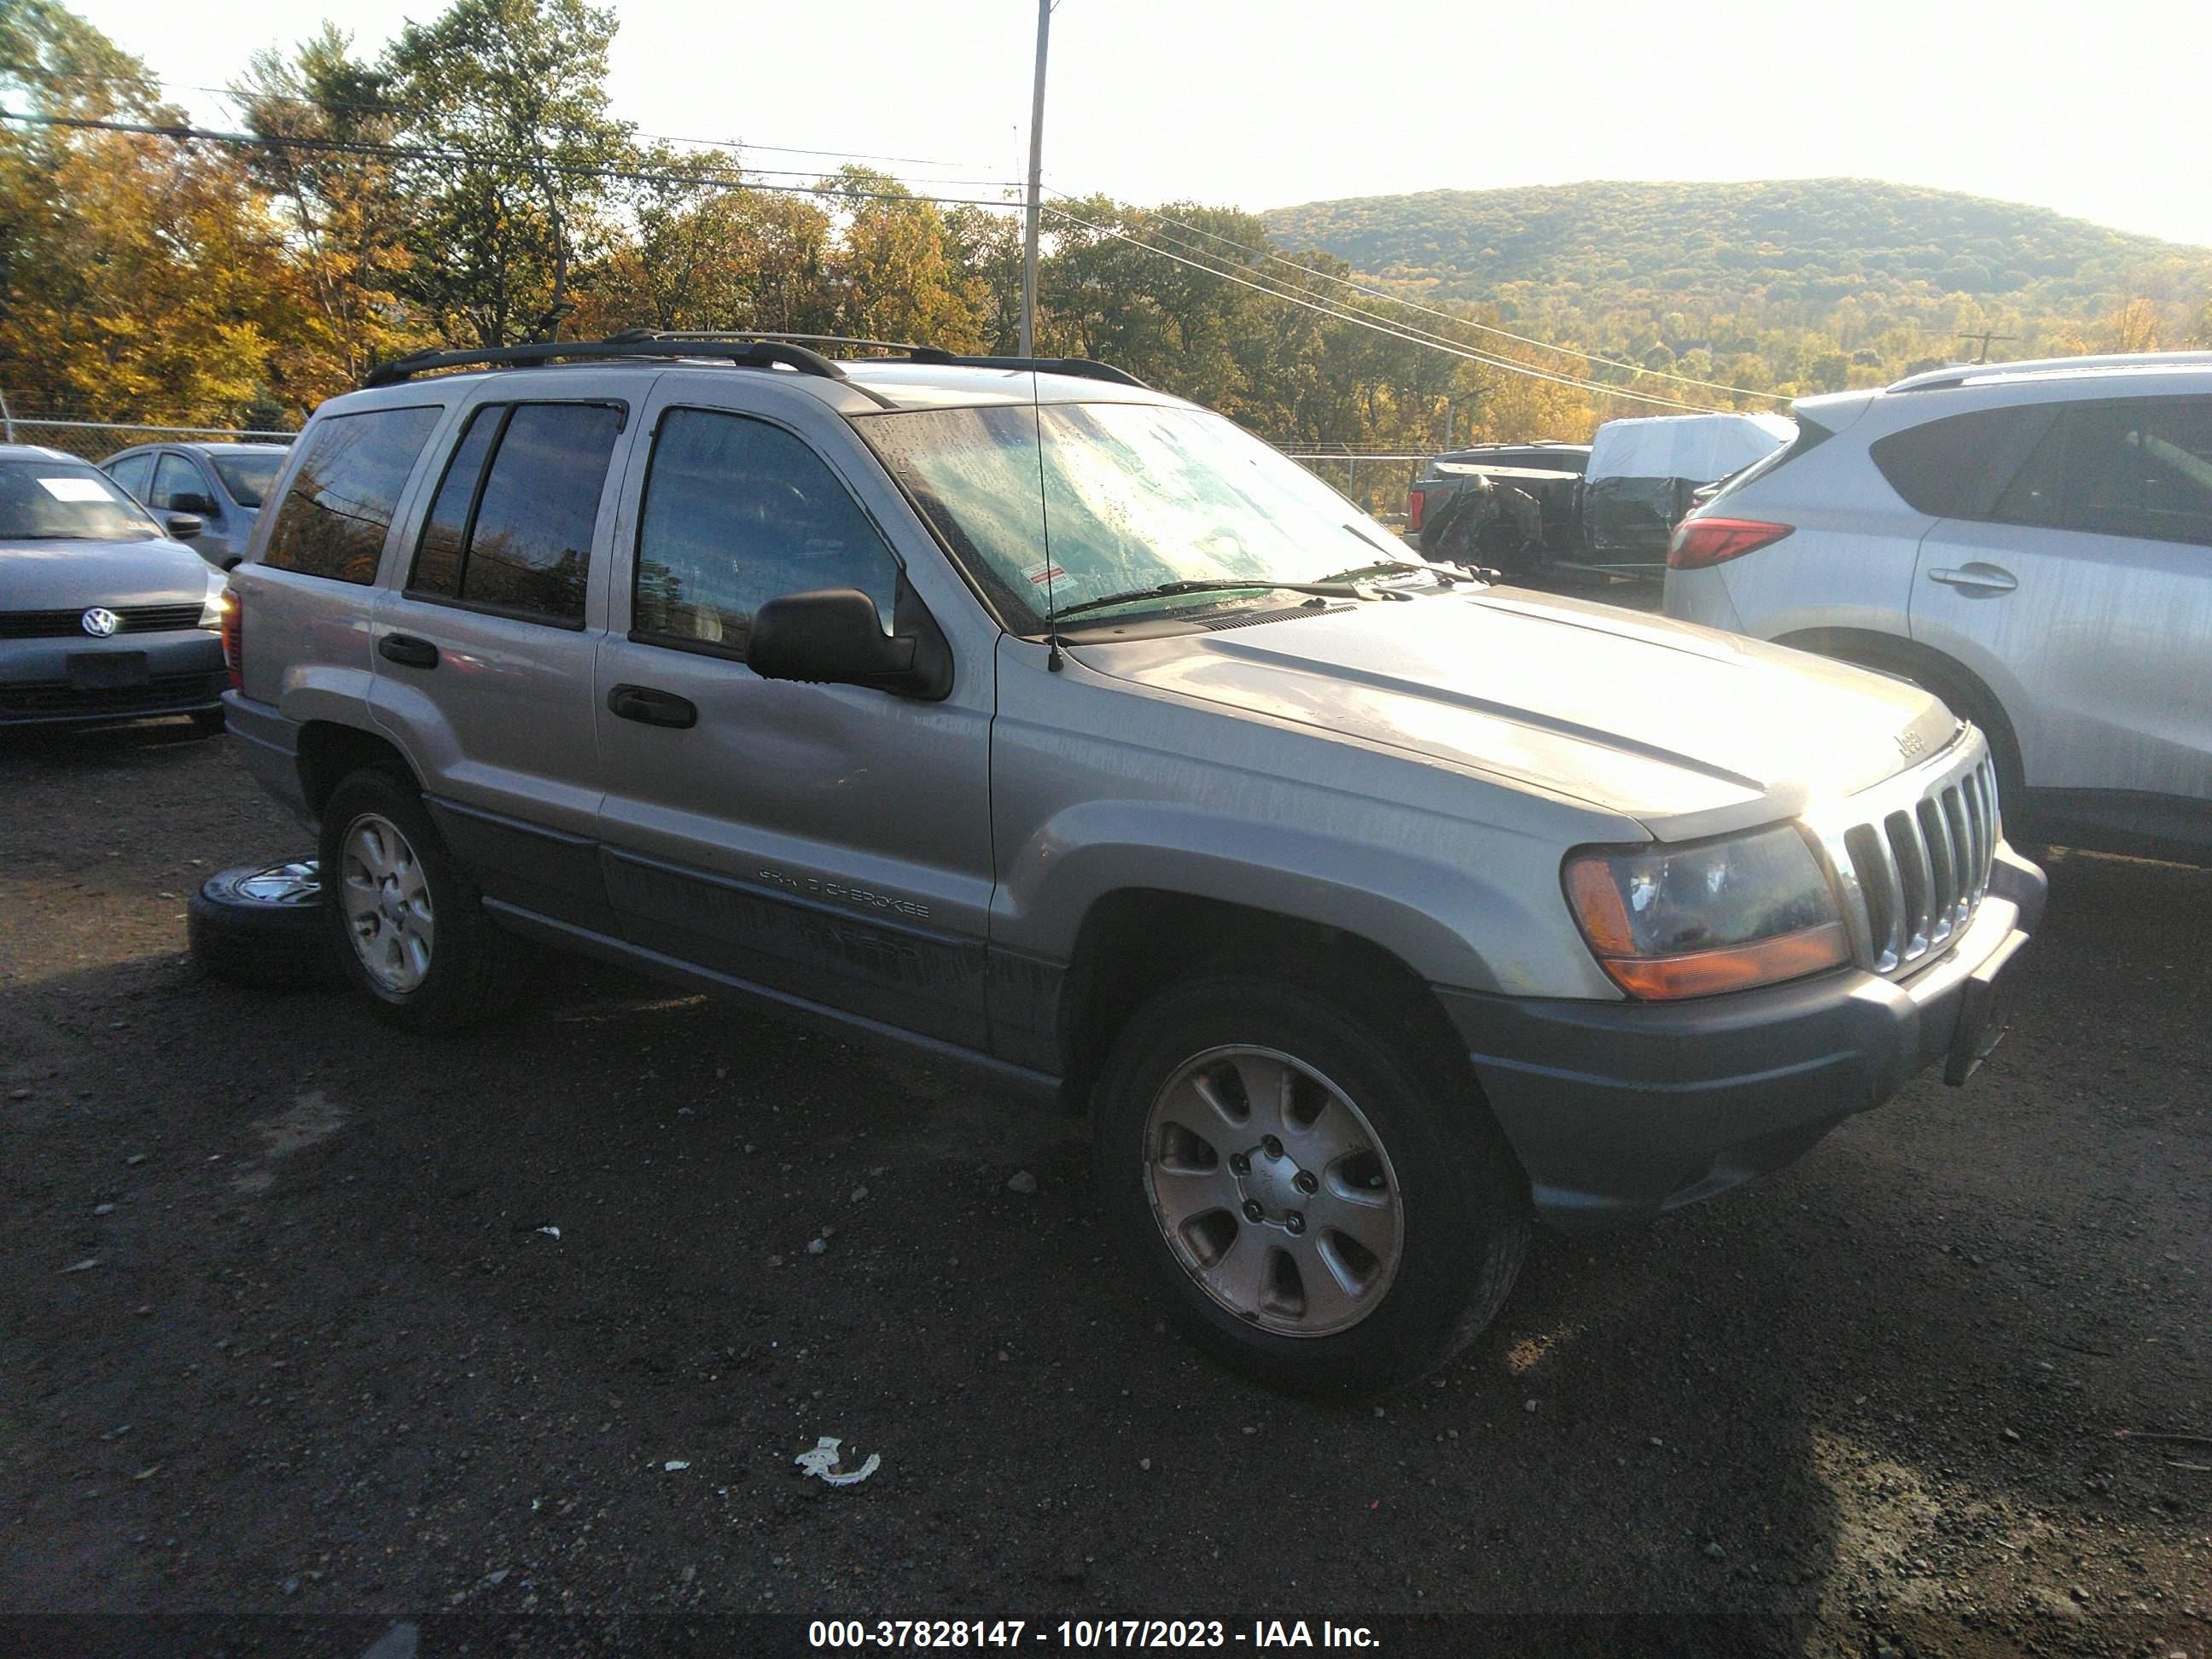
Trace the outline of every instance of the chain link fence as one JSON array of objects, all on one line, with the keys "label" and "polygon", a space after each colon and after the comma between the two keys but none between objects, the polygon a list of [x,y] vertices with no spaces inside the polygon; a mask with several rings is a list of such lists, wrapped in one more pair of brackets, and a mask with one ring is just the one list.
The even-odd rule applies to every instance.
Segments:
[{"label": "chain link fence", "polygon": [[1338,448],[1293,447],[1282,450],[1287,457],[1302,464],[1382,524],[1402,531],[1409,489],[1431,458],[1428,453],[1356,452],[1342,446]]},{"label": "chain link fence", "polygon": [[172,441],[185,442],[233,441],[289,442],[298,434],[290,431],[134,424],[9,416],[0,418],[0,441],[58,450],[95,463],[125,449],[143,444]]}]

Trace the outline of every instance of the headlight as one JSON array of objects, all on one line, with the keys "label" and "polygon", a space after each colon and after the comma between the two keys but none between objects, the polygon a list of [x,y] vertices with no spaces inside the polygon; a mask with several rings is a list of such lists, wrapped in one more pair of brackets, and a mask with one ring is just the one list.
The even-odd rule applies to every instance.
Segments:
[{"label": "headlight", "polygon": [[1747,835],[1681,845],[1583,848],[1568,855],[1562,878],[1571,908],[1592,951],[1610,976],[1632,997],[1669,1000],[1713,994],[1798,977],[1848,963],[1850,947],[1835,892],[1807,837],[1796,826],[1785,825]]},{"label": "headlight", "polygon": [[217,631],[222,628],[223,618],[234,602],[228,594],[227,580],[218,574],[211,574],[202,614],[197,625],[201,628]]}]

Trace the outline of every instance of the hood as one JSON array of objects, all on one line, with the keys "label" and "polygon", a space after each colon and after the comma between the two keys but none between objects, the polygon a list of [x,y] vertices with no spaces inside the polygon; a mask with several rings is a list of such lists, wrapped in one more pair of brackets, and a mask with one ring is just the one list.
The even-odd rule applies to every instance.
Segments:
[{"label": "hood", "polygon": [[82,607],[177,604],[204,599],[222,578],[197,551],[186,544],[162,538],[135,542],[67,540],[0,541],[0,611],[63,610]]},{"label": "hood", "polygon": [[1637,819],[1660,839],[1686,839],[1797,814],[1813,799],[1856,793],[1948,743],[1956,723],[1936,699],[1911,684],[1820,658],[1655,617],[1534,592],[1495,588],[1477,593],[1362,603],[1349,610],[1260,625],[1121,643],[1081,654],[1085,665],[1136,684],[1297,723],[1559,793]]}]

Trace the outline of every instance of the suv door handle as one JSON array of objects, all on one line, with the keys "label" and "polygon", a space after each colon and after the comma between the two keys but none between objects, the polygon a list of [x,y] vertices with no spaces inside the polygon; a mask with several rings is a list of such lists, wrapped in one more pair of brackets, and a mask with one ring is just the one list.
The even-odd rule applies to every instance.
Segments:
[{"label": "suv door handle", "polygon": [[617,717],[644,724],[686,730],[696,725],[697,711],[694,704],[684,697],[653,688],[625,684],[614,686],[607,695],[606,707]]},{"label": "suv door handle", "polygon": [[378,649],[380,655],[394,663],[407,666],[428,669],[437,667],[440,658],[438,649],[428,641],[412,636],[398,634],[387,634],[379,640]]},{"label": "suv door handle", "polygon": [[1966,592],[1995,594],[2012,592],[2017,588],[2017,580],[2008,572],[1991,564],[1976,562],[1957,568],[1937,568],[1929,572],[1929,579]]}]

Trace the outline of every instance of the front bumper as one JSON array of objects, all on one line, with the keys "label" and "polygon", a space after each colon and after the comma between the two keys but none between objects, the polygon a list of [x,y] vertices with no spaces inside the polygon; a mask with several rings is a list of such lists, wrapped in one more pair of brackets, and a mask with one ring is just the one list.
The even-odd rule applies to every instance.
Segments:
[{"label": "front bumper", "polygon": [[226,678],[220,639],[213,631],[197,629],[122,635],[106,640],[38,638],[0,642],[0,726],[105,723],[217,708]]},{"label": "front bumper", "polygon": [[1963,1011],[1973,1020],[1994,970],[2018,950],[2042,917],[2046,884],[2041,870],[2000,846],[1986,896],[1970,926],[1945,956],[1899,983],[1856,969],[1725,996],[1671,1004],[1519,999],[1442,989],[1437,993],[1462,1036],[1491,1107],[1528,1174],[1537,1212],[1553,1225],[1576,1231],[1628,1221],[1715,1194],[1794,1161],[1842,1120],[1885,1103],[1913,1075],[1948,1055],[1963,1073],[1963,1057],[1953,1054]]}]

